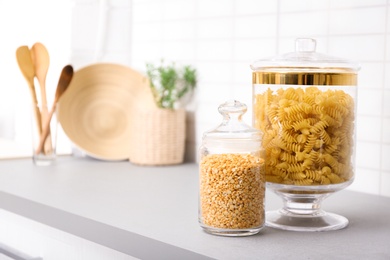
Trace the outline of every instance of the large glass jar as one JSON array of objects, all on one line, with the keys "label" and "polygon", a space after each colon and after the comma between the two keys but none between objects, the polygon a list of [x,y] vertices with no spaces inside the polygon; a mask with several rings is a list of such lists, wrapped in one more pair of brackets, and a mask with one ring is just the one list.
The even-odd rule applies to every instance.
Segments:
[{"label": "large glass jar", "polygon": [[304,231],[317,231],[334,230],[346,227],[349,223],[345,217],[323,211],[321,207],[322,200],[331,194],[346,187],[352,183],[354,176],[356,99],[357,95],[357,72],[360,66],[356,63],[315,52],[316,44],[315,39],[296,39],[296,48],[294,52],[268,59],[257,60],[251,66],[253,73],[253,125],[263,133],[262,146],[265,151],[265,166],[267,186],[283,198],[284,206],[281,210],[266,213],[266,225],[273,227],[287,230]]},{"label": "large glass jar", "polygon": [[258,233],[264,225],[265,210],[264,208],[265,186],[264,161],[261,157],[261,136],[260,131],[244,123],[241,118],[247,110],[246,105],[236,101],[229,101],[219,106],[219,111],[223,116],[223,121],[218,127],[204,134],[200,151],[199,174],[200,187],[199,196],[199,221],[202,228],[208,233],[225,236],[246,236]]}]

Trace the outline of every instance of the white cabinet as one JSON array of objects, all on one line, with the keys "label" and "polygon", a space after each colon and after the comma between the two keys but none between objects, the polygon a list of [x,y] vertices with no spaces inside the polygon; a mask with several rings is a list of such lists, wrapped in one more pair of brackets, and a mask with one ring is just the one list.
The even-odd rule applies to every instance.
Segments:
[{"label": "white cabinet", "polygon": [[[0,245],[7,248],[24,255],[29,256],[31,260],[35,259],[50,260],[131,260],[138,259],[133,257],[81,238],[28,219],[7,211],[0,209]],[[4,254],[0,254],[0,260],[9,258]]]}]

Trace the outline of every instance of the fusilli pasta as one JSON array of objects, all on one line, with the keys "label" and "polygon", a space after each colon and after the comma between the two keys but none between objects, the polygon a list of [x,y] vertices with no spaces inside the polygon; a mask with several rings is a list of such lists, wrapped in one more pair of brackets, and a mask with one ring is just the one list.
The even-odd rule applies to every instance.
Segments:
[{"label": "fusilli pasta", "polygon": [[354,100],[350,95],[341,90],[327,90],[323,91],[316,87],[308,87],[304,88],[278,88],[275,92],[268,88],[264,93],[255,95],[254,106],[254,121],[255,127],[263,131],[263,145],[265,149],[266,178],[268,182],[297,185],[324,185],[342,183],[352,178],[353,172],[352,161],[354,121]]}]

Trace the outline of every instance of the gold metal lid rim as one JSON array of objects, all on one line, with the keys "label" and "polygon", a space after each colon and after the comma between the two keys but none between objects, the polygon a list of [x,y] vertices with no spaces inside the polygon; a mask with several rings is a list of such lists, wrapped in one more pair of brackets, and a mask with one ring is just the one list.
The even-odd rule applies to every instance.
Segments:
[{"label": "gold metal lid rim", "polygon": [[322,85],[353,86],[357,86],[357,73],[349,71],[340,72],[328,71],[294,71],[288,70],[290,71],[255,71],[251,74],[253,75],[252,80],[253,84],[275,84],[298,85]]}]

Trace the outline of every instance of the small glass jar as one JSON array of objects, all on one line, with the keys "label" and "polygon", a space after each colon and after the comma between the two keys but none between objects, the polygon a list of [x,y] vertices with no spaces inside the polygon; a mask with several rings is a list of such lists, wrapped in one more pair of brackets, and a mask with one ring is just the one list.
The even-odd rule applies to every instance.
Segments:
[{"label": "small glass jar", "polygon": [[246,236],[258,233],[265,224],[265,211],[264,207],[265,187],[264,161],[261,157],[261,135],[260,131],[244,123],[241,118],[247,110],[247,106],[237,101],[230,101],[219,106],[219,111],[223,117],[222,123],[214,130],[204,133],[200,150],[199,177],[200,181],[199,204],[199,221],[202,228],[207,232],[215,235],[230,236]]},{"label": "small glass jar", "polygon": [[334,230],[346,227],[349,223],[345,217],[323,211],[321,207],[322,200],[333,193],[346,187],[352,183],[354,177],[355,149],[355,127],[357,88],[357,72],[360,68],[357,63],[315,52],[316,46],[315,39],[296,39],[296,51],[268,59],[258,60],[251,65],[253,72],[253,125],[263,133],[262,145],[265,152],[265,166],[267,186],[282,198],[284,202],[284,207],[277,211],[267,212],[266,217],[268,226],[286,230],[305,231],[319,231]]}]

